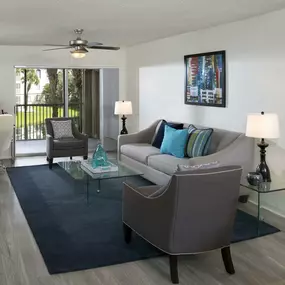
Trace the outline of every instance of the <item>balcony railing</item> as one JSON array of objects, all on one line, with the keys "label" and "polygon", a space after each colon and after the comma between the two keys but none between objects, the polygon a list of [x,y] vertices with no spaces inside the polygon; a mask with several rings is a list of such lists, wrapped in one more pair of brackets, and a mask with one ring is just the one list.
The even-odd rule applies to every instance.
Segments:
[{"label": "balcony railing", "polygon": [[64,104],[30,104],[26,105],[22,104],[17,104],[15,112],[16,112],[16,140],[41,140],[46,138],[45,119],[55,117],[72,117],[80,131],[81,129],[81,103],[75,104],[69,104],[68,110],[68,114],[65,114]]}]

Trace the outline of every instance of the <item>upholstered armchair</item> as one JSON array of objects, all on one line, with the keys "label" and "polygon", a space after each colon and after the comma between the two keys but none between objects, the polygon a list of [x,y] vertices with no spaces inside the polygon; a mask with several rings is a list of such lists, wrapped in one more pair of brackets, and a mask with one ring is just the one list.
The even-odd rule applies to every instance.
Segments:
[{"label": "upholstered armchair", "polygon": [[[72,159],[73,156],[83,156],[86,160],[88,156],[88,135],[80,133],[74,123],[72,118],[48,118],[45,120],[46,126],[46,148],[47,160],[49,163],[49,168],[52,169],[53,159],[57,157],[69,157]],[[53,126],[51,121],[66,121],[70,119],[72,126],[72,133],[73,137],[64,137],[56,139],[54,136]]]},{"label": "upholstered armchair", "polygon": [[0,173],[4,172],[5,171],[5,167],[3,163],[1,161],[1,156],[4,155],[4,151],[5,151],[10,147],[13,134],[14,117],[12,115],[8,114],[1,114],[0,117]]},{"label": "upholstered armchair", "polygon": [[123,193],[123,221],[125,240],[127,243],[131,242],[132,230],[147,241],[165,253],[169,255],[171,280],[175,284],[179,283],[178,273],[177,256],[182,255],[197,254],[217,249],[221,249],[222,256],[226,271],[230,274],[235,273],[230,251],[230,244],[238,200],[241,174],[243,169],[239,166],[224,166],[216,168],[184,171],[174,173],[167,186],[158,186],[134,187],[125,183]]}]

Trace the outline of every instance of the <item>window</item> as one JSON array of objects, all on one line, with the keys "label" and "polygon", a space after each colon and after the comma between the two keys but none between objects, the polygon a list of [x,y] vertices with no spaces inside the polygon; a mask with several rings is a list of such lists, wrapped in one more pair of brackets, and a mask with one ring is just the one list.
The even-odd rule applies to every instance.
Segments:
[{"label": "window", "polygon": [[42,70],[38,69],[37,68],[36,73],[39,79],[41,79],[41,71]]},{"label": "window", "polygon": [[16,83],[16,92],[19,93],[20,93],[21,89],[21,84],[20,83]]},{"label": "window", "polygon": [[21,96],[17,95],[16,98],[16,104],[21,104]]},{"label": "window", "polygon": [[36,103],[40,103],[41,97],[41,95],[36,95],[35,103],[36,101]]}]

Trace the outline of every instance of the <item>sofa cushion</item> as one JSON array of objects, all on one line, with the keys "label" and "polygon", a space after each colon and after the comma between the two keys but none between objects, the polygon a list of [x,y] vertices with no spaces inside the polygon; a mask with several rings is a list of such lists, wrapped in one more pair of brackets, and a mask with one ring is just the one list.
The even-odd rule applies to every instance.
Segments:
[{"label": "sofa cushion", "polygon": [[144,143],[136,143],[134,144],[126,144],[121,146],[121,153],[133,159],[142,163],[147,164],[148,157],[152,155],[160,154],[160,150],[157,148],[152,146],[152,145]]},{"label": "sofa cushion", "polygon": [[59,150],[76,149],[84,148],[85,146],[85,141],[74,138],[63,138],[56,140],[56,138],[53,142],[54,144],[54,149]]},{"label": "sofa cushion", "polygon": [[152,140],[152,146],[159,148],[160,148],[164,137],[165,126],[167,125],[175,129],[183,129],[183,124],[181,123],[169,123],[164,120],[161,120],[161,121],[158,125],[155,132],[154,136]]},{"label": "sofa cushion", "polygon": [[179,158],[166,154],[162,154],[158,155],[150,156],[148,159],[148,166],[149,166],[161,172],[171,175],[177,170],[177,165],[180,164],[187,164],[189,160],[189,158]]}]

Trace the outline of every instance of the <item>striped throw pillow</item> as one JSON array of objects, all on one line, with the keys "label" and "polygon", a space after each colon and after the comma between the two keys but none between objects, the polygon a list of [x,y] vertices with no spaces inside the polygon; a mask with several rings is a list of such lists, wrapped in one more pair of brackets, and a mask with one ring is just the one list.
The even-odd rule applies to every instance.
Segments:
[{"label": "striped throw pillow", "polygon": [[197,129],[195,126],[191,125],[188,127],[189,139],[186,148],[186,152],[187,156],[191,158],[194,157],[204,156],[208,154],[208,150],[211,142],[211,138],[213,131],[214,130],[210,128],[208,129]]}]

